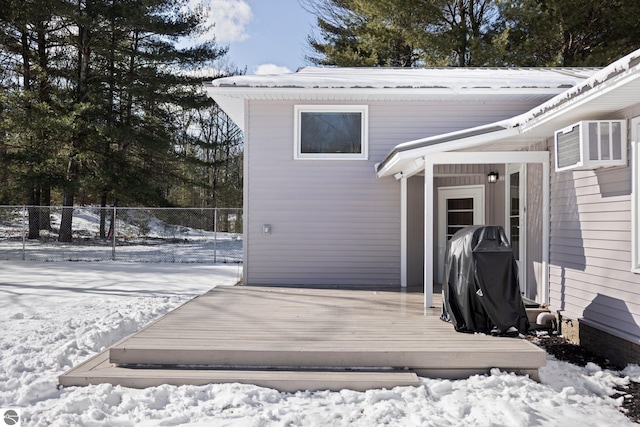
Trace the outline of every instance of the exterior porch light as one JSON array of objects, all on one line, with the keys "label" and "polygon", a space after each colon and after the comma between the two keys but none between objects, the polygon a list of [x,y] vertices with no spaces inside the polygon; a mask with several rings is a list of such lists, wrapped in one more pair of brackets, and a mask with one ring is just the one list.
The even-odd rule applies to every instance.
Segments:
[{"label": "exterior porch light", "polygon": [[488,183],[495,184],[498,180],[499,176],[498,172],[491,172],[487,175]]}]

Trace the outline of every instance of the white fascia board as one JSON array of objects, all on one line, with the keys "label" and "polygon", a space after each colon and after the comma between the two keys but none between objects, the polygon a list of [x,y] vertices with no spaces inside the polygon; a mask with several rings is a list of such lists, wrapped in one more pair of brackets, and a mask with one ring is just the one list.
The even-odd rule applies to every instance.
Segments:
[{"label": "white fascia board", "polygon": [[[396,173],[401,172],[403,178],[409,178],[419,172],[424,168],[423,163],[419,164],[415,162],[416,156],[413,155],[407,152],[400,152],[394,154],[392,158],[387,162],[382,170],[378,171],[378,168],[376,164],[377,177],[380,178],[387,176],[395,175]],[[421,158],[419,155],[417,158]]]},{"label": "white fascia board", "polygon": [[483,97],[506,97],[529,99],[533,97],[553,97],[567,89],[552,87],[528,88],[486,88],[482,87],[472,88],[426,87],[422,88],[408,87],[309,87],[279,87],[219,86],[211,85],[206,87],[211,95],[216,94],[252,100],[321,100],[358,99],[365,100],[388,99],[408,99],[423,100],[447,98],[463,100],[467,97],[475,99]]},{"label": "white fascia board", "polygon": [[[402,171],[404,176],[408,177],[420,171],[422,167],[415,164],[414,159],[445,152],[472,148],[479,145],[504,139],[515,136],[519,134],[519,129],[515,127],[493,132],[441,143],[425,146],[418,148],[395,152],[384,166],[384,168],[377,173],[378,178],[391,175]],[[442,138],[443,134],[433,137],[401,144],[396,147],[400,147],[421,142],[425,143],[432,139]],[[478,152],[471,153],[472,156],[478,157]]]},{"label": "white fascia board", "polygon": [[572,111],[577,109],[586,104],[587,104],[611,91],[615,90],[615,85],[602,90],[592,89],[587,93],[574,99],[558,105],[554,108],[532,119],[526,121],[521,125],[522,129],[522,133],[527,133],[537,129],[549,122],[551,122]]},{"label": "white fascia board", "polygon": [[[640,79],[640,66],[637,65],[626,70],[619,75],[590,87],[597,83],[590,79],[586,82],[578,86],[567,91],[565,95],[561,94],[544,103],[540,106],[518,117],[524,117],[536,110],[541,111],[548,110],[536,117],[530,118],[521,122],[522,133],[528,132],[573,110],[592,102],[596,99],[607,95],[617,91],[624,90],[625,86]],[[578,94],[572,99],[562,102],[564,96],[570,96],[581,88],[583,92]],[[626,109],[627,105],[620,105],[619,110]]]},{"label": "white fascia board", "polygon": [[397,166],[401,159],[400,157],[400,153],[395,153],[387,162],[382,170],[378,170],[380,163],[376,163],[375,168],[376,173],[378,178],[389,176],[401,171]]}]

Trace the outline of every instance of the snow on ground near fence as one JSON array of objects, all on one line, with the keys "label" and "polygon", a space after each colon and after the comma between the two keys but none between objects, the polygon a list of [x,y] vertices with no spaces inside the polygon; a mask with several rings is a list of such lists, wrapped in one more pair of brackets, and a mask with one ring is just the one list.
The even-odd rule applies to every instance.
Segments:
[{"label": "snow on ground near fence", "polygon": [[541,370],[542,384],[527,378],[495,370],[489,375],[473,376],[465,380],[422,379],[420,387],[399,387],[389,390],[284,393],[251,385],[163,386],[140,390],[104,385],[56,389],[58,375],[156,318],[215,286],[235,284],[240,274],[239,266],[183,265],[169,264],[0,262],[0,408],[18,408],[24,417],[22,426],[212,426],[328,425],[361,426],[389,425],[400,426],[615,426],[633,425],[617,408],[621,401],[611,398],[615,386],[629,381],[629,376],[640,379],[640,368],[631,366],[621,373],[602,370],[593,364],[583,368],[549,358],[547,367]]},{"label": "snow on ground near fence", "polygon": [[[119,208],[115,239],[100,239],[100,208],[90,207],[74,207],[72,226],[74,237],[73,242],[57,242],[57,235],[60,224],[62,211],[60,207],[49,208],[52,230],[40,230],[40,239],[24,239],[28,230],[26,208],[0,206],[0,260],[57,261],[93,261],[112,260],[138,262],[215,263],[233,263],[242,262],[243,254],[242,232],[218,232],[179,225],[182,220],[189,222],[179,216],[202,213],[200,209],[186,208],[151,208],[145,209]],[[229,219],[235,224],[239,214],[240,209],[219,209],[226,212]],[[161,220],[153,213],[173,214],[174,223],[169,223]],[[210,217],[214,215],[213,209],[207,209]],[[105,226],[109,227],[111,209]]]}]

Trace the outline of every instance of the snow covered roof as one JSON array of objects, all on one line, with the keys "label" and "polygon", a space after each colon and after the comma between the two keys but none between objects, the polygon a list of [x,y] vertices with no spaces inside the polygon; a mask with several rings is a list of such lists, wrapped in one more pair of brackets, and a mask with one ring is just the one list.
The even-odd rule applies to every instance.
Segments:
[{"label": "snow covered roof", "polygon": [[294,73],[267,75],[234,76],[217,79],[205,85],[208,92],[241,128],[244,124],[244,100],[292,100],[349,102],[435,100],[455,99],[460,100],[499,98],[525,99],[534,102],[542,102],[576,85],[596,72],[596,68],[325,68],[305,67]]},{"label": "snow covered roof", "polygon": [[474,150],[481,151],[495,151],[518,150],[531,143],[551,136],[555,130],[560,129],[580,120],[608,118],[635,104],[640,103],[640,49],[594,73],[588,78],[527,112],[509,119],[485,125],[479,127],[407,142],[397,145],[377,166],[378,177],[393,175],[409,165],[411,168],[414,159],[434,152]]},{"label": "snow covered roof", "polygon": [[213,80],[211,87],[230,88],[305,88],[324,89],[328,88],[375,89],[446,89],[457,91],[475,89],[490,90],[546,88],[569,88],[593,74],[597,70],[592,68],[336,68],[327,68],[305,67],[294,73],[270,75],[235,76]]}]

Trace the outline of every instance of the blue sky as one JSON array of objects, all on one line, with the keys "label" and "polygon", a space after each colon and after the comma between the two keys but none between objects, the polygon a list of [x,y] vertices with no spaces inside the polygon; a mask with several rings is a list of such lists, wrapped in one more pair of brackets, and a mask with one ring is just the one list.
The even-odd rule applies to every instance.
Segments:
[{"label": "blue sky", "polygon": [[308,51],[306,39],[312,30],[315,17],[304,10],[297,0],[201,0],[209,8],[210,18],[215,24],[214,31],[218,44],[230,46],[226,60],[241,69],[247,68],[247,74],[294,71],[299,67],[308,65],[303,58]]}]

